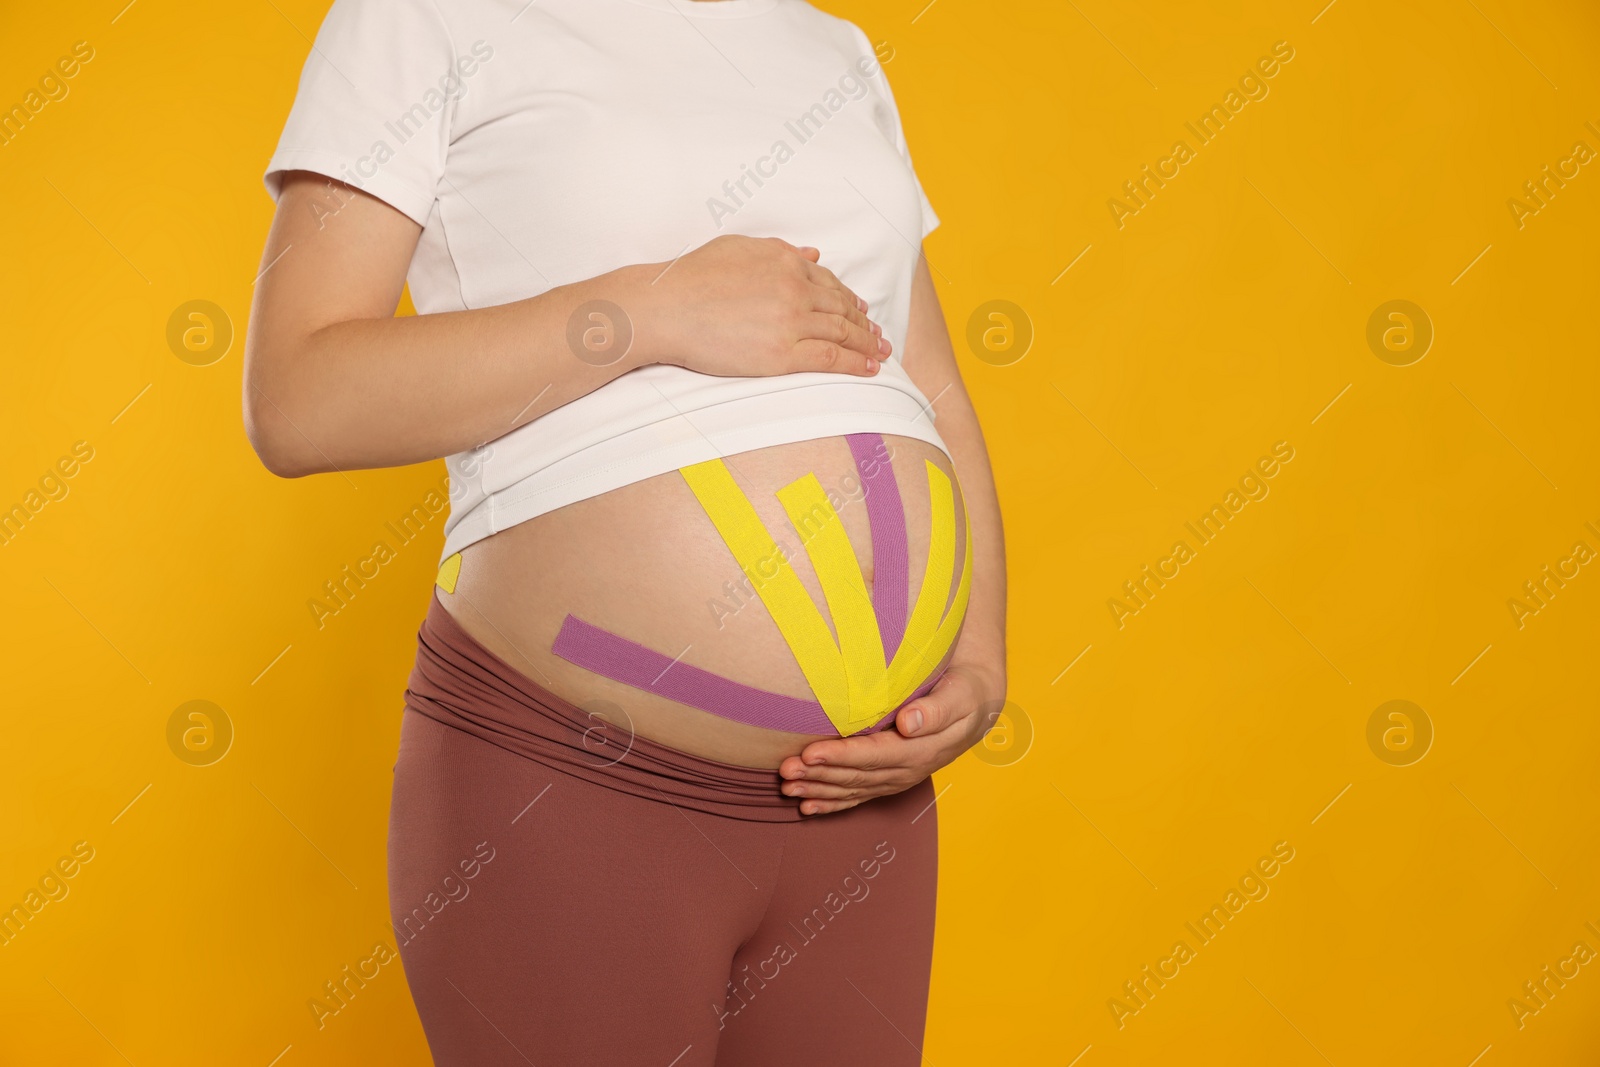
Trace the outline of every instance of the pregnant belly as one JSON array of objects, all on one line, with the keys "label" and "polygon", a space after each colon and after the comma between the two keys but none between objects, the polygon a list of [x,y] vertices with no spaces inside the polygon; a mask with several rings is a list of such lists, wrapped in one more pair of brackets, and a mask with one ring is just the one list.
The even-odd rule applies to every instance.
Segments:
[{"label": "pregnant belly", "polygon": [[518,524],[466,548],[453,592],[438,591],[441,602],[472,637],[540,685],[605,721],[604,734],[624,745],[630,732],[705,757],[745,766],[774,767],[811,741],[873,727],[935,678],[964,611],[963,565],[969,557],[964,506],[947,455],[925,442],[893,436],[857,435],[771,446],[641,481]]}]

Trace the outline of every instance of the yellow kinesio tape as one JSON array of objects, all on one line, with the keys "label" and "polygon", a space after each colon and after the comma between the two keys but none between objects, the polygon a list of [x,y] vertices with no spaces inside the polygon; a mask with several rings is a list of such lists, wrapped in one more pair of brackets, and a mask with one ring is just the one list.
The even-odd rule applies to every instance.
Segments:
[{"label": "yellow kinesio tape", "polygon": [[436,584],[447,593],[453,594],[459,577],[462,561],[461,553],[457,552],[443,561],[436,577]]},{"label": "yellow kinesio tape", "polygon": [[[881,634],[858,560],[839,519],[814,474],[808,474],[776,493],[797,532],[804,538],[804,548],[818,576],[832,618],[846,678],[848,710],[885,707],[889,678],[884,668],[885,654]],[[840,721],[829,711],[830,720],[840,727]],[[816,610],[808,595],[806,603]],[[821,522],[812,528],[819,515]]]},{"label": "yellow kinesio tape", "polygon": [[[815,603],[781,555],[772,536],[719,458],[681,469],[681,473],[773,617],[830,722],[845,736],[875,724],[910,696],[943,659],[958,633],[968,602],[972,564],[970,518],[966,521],[965,553],[954,599],[946,610],[955,552],[954,496],[950,480],[934,463],[926,461],[931,507],[930,551],[920,589],[894,660],[886,664],[882,638],[860,565],[841,523],[814,474],[809,474],[776,493],[792,523],[806,539],[804,547],[817,573],[839,639],[835,640]],[[758,582],[758,566],[777,558],[777,574]]]},{"label": "yellow kinesio tape", "polygon": [[965,524],[965,549],[961,573],[954,600],[945,611],[955,550],[954,498],[950,479],[933,462],[927,462],[932,520],[929,554],[918,596],[913,606],[902,643],[889,669],[892,696],[896,706],[913,692],[924,678],[935,669],[953,643],[964,616],[969,595],[972,558],[969,517]]},{"label": "yellow kinesio tape", "polygon": [[[777,545],[720,458],[681,468],[683,476],[768,609],[830,721],[838,725],[843,710],[848,708],[848,693],[844,664],[827,626],[796,575],[779,553]],[[778,561],[777,574],[763,580],[760,565],[774,559]]]}]

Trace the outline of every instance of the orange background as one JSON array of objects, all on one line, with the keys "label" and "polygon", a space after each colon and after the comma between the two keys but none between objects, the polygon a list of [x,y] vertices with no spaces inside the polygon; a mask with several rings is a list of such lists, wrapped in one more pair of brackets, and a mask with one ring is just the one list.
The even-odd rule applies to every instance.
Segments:
[{"label": "orange background", "polygon": [[[1555,1064],[1600,1058],[1600,965],[1568,962],[1577,941],[1600,952],[1600,778],[1595,771],[1600,568],[1567,562],[1577,541],[1600,552],[1594,303],[1600,184],[1592,159],[1521,220],[1507,203],[1581,142],[1600,152],[1600,16],[1590,5],[1464,2],[1193,5],[872,3],[830,7],[882,42],[921,178],[943,221],[926,248],[996,464],[1010,547],[1013,712],[989,743],[938,775],[943,868],[928,1063]],[[387,934],[383,846],[402,695],[441,540],[437,519],[320,631],[305,604],[441,481],[443,464],[281,482],[260,467],[241,431],[241,337],[272,205],[260,186],[324,0],[204,5],[9,5],[0,14],[0,104],[16,103],[80,39],[95,55],[0,153],[8,232],[0,299],[8,339],[0,507],[26,503],[43,478],[55,494],[0,550],[7,601],[0,907],[19,903],[82,840],[93,855],[0,951],[0,1060],[92,1064],[423,1064],[428,1052],[397,962],[319,1029],[307,1001]],[[1208,145],[1186,130],[1281,40],[1294,54]],[[234,733],[223,759],[196,767],[167,730],[176,710],[208,700]],[[1205,546],[1186,530],[1280,441],[1294,454]],[[1280,841],[1294,853],[1209,944],[1187,931]],[[1411,301],[1434,332],[1426,354],[1368,345],[1368,319],[1391,300]],[[969,349],[968,320],[992,300],[1014,303],[1034,334],[1028,351]],[[191,300],[212,300],[232,324],[232,343],[168,344],[168,318]],[[1195,555],[1120,625],[1108,602],[1182,538]],[[1194,155],[1140,206],[1122,190],[1181,139]],[[1194,955],[1142,1003],[1123,989],[1183,939]],[[1578,570],[1535,614],[1509,608],[1545,565]],[[1571,976],[1538,1009],[1522,988],[1549,965]],[[1416,708],[1369,739],[1369,719],[1392,699]],[[93,453],[58,484],[45,477],[82,440]]]}]

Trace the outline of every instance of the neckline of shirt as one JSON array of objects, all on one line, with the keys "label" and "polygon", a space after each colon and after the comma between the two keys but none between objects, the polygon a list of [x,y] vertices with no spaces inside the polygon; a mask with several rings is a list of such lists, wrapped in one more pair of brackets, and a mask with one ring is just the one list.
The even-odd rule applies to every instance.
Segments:
[{"label": "neckline of shirt", "polygon": [[627,0],[636,5],[651,8],[663,13],[677,13],[691,18],[720,19],[740,18],[762,14],[778,6],[782,0]]}]

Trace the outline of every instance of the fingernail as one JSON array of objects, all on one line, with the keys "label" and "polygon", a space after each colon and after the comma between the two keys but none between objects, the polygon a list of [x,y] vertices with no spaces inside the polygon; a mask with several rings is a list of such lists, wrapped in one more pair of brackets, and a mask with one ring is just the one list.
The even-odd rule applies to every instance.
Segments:
[{"label": "fingernail", "polygon": [[881,365],[878,361],[872,359],[868,359],[867,364],[867,371],[869,375],[877,374]]},{"label": "fingernail", "polygon": [[891,346],[889,341],[885,338],[881,336],[879,338],[878,350],[882,353],[886,355],[891,351]]},{"label": "fingernail", "polygon": [[867,307],[866,302],[858,296],[857,298],[858,309],[865,313]]},{"label": "fingernail", "polygon": [[805,762],[810,765],[815,766],[826,764],[825,758],[818,756],[813,756],[806,759]]},{"label": "fingernail", "polygon": [[923,724],[923,713],[918,709],[914,709],[906,716],[906,720],[909,732],[914,733],[920,730]]},{"label": "fingernail", "polygon": [[786,788],[786,792],[791,796],[800,797],[806,795],[803,787],[796,785],[791,785]]}]

